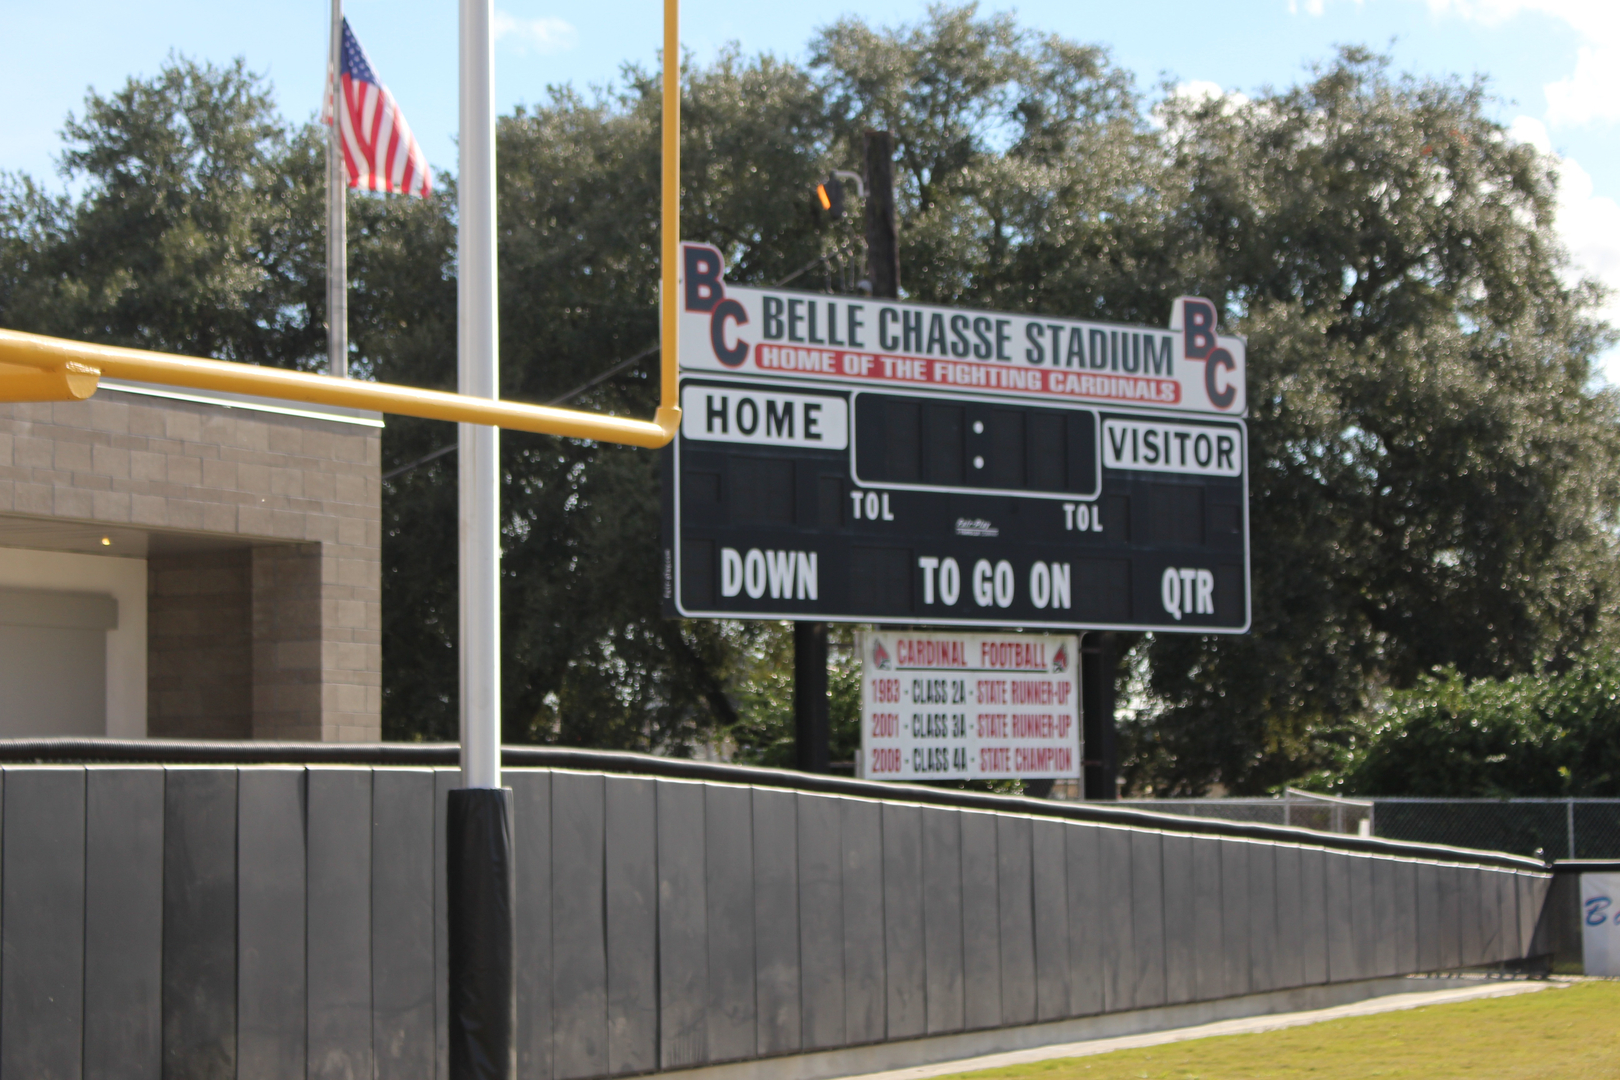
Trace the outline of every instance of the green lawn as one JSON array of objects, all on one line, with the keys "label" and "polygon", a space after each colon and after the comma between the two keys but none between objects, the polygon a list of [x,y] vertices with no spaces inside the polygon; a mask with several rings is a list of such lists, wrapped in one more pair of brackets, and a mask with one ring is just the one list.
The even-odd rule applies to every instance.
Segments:
[{"label": "green lawn", "polygon": [[1314,1080],[1430,1080],[1453,1077],[1487,1077],[1493,1080],[1575,1080],[1620,1078],[1620,982],[1592,982],[1514,996],[1343,1019],[1271,1032],[1191,1040],[1168,1045],[963,1074],[977,1080],[1263,1080],[1304,1077]]}]

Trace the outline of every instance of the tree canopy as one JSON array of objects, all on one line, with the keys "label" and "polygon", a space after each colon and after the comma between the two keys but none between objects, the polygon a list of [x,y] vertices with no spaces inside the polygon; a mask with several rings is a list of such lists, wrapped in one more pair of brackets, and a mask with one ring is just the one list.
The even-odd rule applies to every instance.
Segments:
[{"label": "tree canopy", "polygon": [[[862,259],[859,222],[819,220],[807,193],[827,169],[858,167],[862,130],[880,126],[896,133],[902,288],[914,300],[1160,324],[1177,294],[1209,295],[1249,343],[1253,632],[1242,638],[1160,635],[1131,643],[1139,706],[1124,732],[1129,781],[1156,792],[1261,791],[1342,760],[1374,711],[1442,665],[1469,679],[1562,671],[1615,642],[1620,457],[1614,395],[1592,387],[1592,361],[1613,339],[1595,316],[1598,286],[1573,279],[1553,230],[1553,165],[1493,122],[1485,83],[1397,76],[1377,54],[1346,48],[1294,85],[1240,100],[1141,91],[1101,48],[1040,35],[970,7],[936,7],[918,23],[886,29],[848,18],[817,33],[803,62],[729,51],[683,75],[683,235],[720,246],[737,281],[848,291]],[[79,193],[61,196],[17,175],[0,186],[0,323],[20,329],[316,369],[324,347],[321,132],[275,121],[268,83],[243,69],[176,60],[69,118],[61,165]],[[513,433],[502,437],[505,737],[680,753],[716,740],[755,760],[779,760],[786,723],[787,634],[779,625],[663,620],[657,607],[658,454]],[[502,393],[534,402],[567,394],[655,344],[659,81],[633,66],[611,92],[561,88],[499,120],[498,135]],[[441,456],[384,482],[384,727],[389,738],[446,737],[456,732],[454,459]],[[350,198],[353,369],[380,379],[444,388],[454,384],[454,183],[447,175],[431,200]],[[570,399],[588,408],[647,415],[657,394],[650,361],[601,380]],[[386,472],[454,441],[450,425],[394,418],[383,435]],[[838,706],[846,742],[853,702]]]},{"label": "tree canopy", "polygon": [[1413,792],[1439,797],[1620,797],[1620,689],[1620,664],[1606,656],[1589,658],[1551,675],[1519,674],[1504,680],[1466,680],[1454,668],[1422,677],[1414,687],[1393,693],[1390,707],[1372,720],[1339,766],[1319,777],[1316,785],[1358,796],[1401,795]]}]

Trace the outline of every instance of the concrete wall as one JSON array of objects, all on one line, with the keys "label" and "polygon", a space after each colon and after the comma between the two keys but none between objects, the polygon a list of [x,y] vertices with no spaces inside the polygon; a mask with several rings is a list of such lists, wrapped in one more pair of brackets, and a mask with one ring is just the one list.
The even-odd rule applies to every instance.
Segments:
[{"label": "concrete wall", "polygon": [[356,741],[380,738],[380,428],[377,419],[126,384],[108,383],[86,403],[0,404],[0,546],[74,548],[70,525],[93,531],[92,546],[105,534],[108,554],[152,559],[153,627],[150,692],[141,694],[154,733]]},{"label": "concrete wall", "polygon": [[[524,767],[506,772],[516,803],[519,977],[519,1076],[536,1080],[579,1080],[1000,1027],[1516,959],[1528,948],[1548,877],[1456,857],[1436,860],[1288,842],[826,794],[775,787]],[[0,775],[3,839],[0,849],[0,1075],[120,1078],[266,1076],[425,1078],[446,1076],[444,804],[457,770],[366,767],[10,766]]]}]

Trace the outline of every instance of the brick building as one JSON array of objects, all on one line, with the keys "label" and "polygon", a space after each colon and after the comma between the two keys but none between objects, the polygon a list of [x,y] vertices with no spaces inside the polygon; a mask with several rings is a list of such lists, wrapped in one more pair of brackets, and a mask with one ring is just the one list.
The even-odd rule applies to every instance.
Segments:
[{"label": "brick building", "polygon": [[104,380],[94,398],[78,403],[0,404],[0,736],[61,735],[161,736],[353,741],[380,739],[380,416],[356,411]]}]

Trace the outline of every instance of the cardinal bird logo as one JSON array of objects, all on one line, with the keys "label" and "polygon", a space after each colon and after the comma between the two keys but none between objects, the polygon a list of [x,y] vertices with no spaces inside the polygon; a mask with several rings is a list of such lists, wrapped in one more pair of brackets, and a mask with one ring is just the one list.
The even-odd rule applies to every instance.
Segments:
[{"label": "cardinal bird logo", "polygon": [[1067,668],[1068,660],[1066,653],[1066,646],[1060,646],[1052,658],[1052,669],[1054,673],[1061,673],[1065,672]]},{"label": "cardinal bird logo", "polygon": [[891,659],[880,638],[874,638],[873,661],[876,668],[880,670],[889,670],[892,666]]}]

